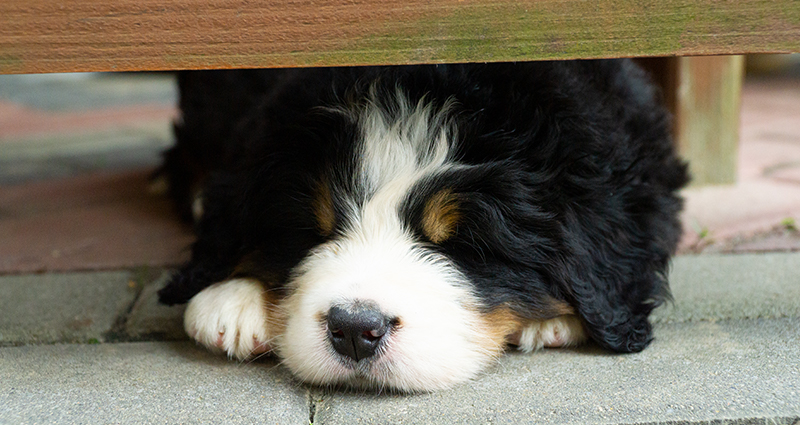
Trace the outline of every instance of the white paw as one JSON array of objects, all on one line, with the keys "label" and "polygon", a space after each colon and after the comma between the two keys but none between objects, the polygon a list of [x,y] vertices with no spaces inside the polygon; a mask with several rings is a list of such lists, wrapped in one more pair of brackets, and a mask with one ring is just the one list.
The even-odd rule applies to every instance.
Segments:
[{"label": "white paw", "polygon": [[194,296],[190,301],[185,312],[184,319],[185,330],[194,339],[214,351],[222,350],[230,357],[234,357],[241,360],[270,350],[269,341],[271,336],[268,327],[268,311],[265,299],[263,286],[255,281],[243,279],[235,279],[212,285]]},{"label": "white paw", "polygon": [[577,316],[571,315],[565,315],[544,321],[538,322],[534,322],[522,329],[519,336],[518,347],[521,351],[530,352],[540,349],[543,347],[563,347],[578,344],[586,340],[586,335],[583,327]]}]

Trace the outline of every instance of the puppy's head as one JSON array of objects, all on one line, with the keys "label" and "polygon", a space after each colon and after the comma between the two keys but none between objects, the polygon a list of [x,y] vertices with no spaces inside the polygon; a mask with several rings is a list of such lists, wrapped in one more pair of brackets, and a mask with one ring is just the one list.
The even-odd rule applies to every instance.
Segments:
[{"label": "puppy's head", "polygon": [[[523,196],[506,164],[470,165],[457,160],[455,126],[448,120],[449,104],[435,111],[423,102],[411,104],[399,94],[389,107],[374,102],[355,110],[337,111],[358,124],[359,131],[351,174],[343,176],[336,171],[317,179],[312,203],[317,229],[327,240],[311,250],[291,274],[288,283],[288,297],[280,304],[281,315],[285,320],[285,332],[275,341],[276,350],[290,369],[303,380],[313,383],[384,387],[406,390],[440,389],[472,377],[503,350],[508,338],[522,331],[525,320],[509,307],[517,302],[512,289],[480,284],[479,279],[504,280],[495,273],[511,273],[496,248],[514,257],[508,241],[519,238],[506,221],[515,205],[502,205],[504,195]],[[522,291],[541,302],[538,320],[570,312],[532,282],[519,282]],[[476,264],[493,264],[494,269],[476,270]]]},{"label": "puppy's head", "polygon": [[[217,189],[217,194],[239,190],[247,195],[238,210],[220,213],[232,203],[211,199],[200,227],[215,235],[214,246],[227,234],[219,230],[225,218],[252,233],[241,236],[253,252],[234,251],[240,239],[232,239],[231,248],[205,256],[209,262],[232,251],[239,259],[232,276],[242,289],[226,291],[219,284],[195,297],[187,310],[187,331],[206,345],[225,348],[231,354],[244,359],[255,347],[242,331],[267,344],[300,379],[315,384],[396,389],[404,391],[435,390],[472,378],[503,351],[508,341],[527,351],[549,344],[564,345],[582,339],[581,324],[541,327],[547,320],[574,313],[554,285],[539,273],[557,248],[551,243],[558,230],[551,216],[539,209],[524,165],[507,155],[491,156],[464,150],[451,103],[410,102],[400,93],[380,103],[375,95],[346,109],[323,111],[347,123],[329,126],[352,134],[328,135],[339,140],[338,152],[307,168],[283,163],[276,165],[290,170],[291,179],[274,178],[274,172],[257,170],[268,179],[250,178],[246,188]],[[260,280],[269,290],[258,301],[258,291],[236,279]],[[244,304],[252,314],[226,318]],[[197,258],[204,240],[202,234],[194,252]]]}]

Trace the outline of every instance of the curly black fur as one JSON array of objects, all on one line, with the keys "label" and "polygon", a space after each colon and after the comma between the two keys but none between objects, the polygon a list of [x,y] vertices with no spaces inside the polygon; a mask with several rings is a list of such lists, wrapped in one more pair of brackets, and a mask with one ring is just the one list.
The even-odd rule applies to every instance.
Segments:
[{"label": "curly black fur", "polygon": [[462,219],[454,236],[432,247],[448,256],[469,279],[485,309],[507,304],[521,317],[539,318],[548,298],[563,300],[575,308],[591,337],[603,347],[620,352],[638,352],[652,340],[648,314],[668,297],[667,271],[681,231],[678,216],[682,204],[675,192],[687,183],[686,167],[675,155],[670,134],[670,120],[655,90],[641,70],[628,60],[429,66],[183,72],[179,76],[182,118],[176,125],[177,145],[166,154],[165,169],[182,216],[189,217],[194,188],[202,188],[204,211],[190,260],[159,294],[165,304],[183,303],[207,286],[236,274],[256,277],[280,293],[292,270],[312,248],[337,235],[319,231],[312,203],[320,178],[331,183],[335,206],[337,193],[356,191],[346,177],[355,165],[356,123],[328,108],[364,102],[370,90],[389,95],[400,89],[414,104],[421,99],[440,107],[455,98],[450,116],[457,131],[453,144],[462,167],[423,181],[401,208],[405,224],[422,240],[426,239],[418,223],[424,199],[443,188],[450,189],[458,199]]}]

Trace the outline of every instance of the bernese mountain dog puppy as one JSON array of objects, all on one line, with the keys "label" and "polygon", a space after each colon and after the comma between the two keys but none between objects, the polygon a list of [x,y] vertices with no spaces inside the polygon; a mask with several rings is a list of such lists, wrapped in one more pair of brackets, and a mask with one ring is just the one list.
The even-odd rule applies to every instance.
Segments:
[{"label": "bernese mountain dog puppy", "polygon": [[630,60],[184,72],[179,75],[181,116],[175,123],[176,146],[167,152],[164,171],[183,216],[195,219],[197,236],[191,259],[159,293],[163,304],[187,303],[184,329],[199,343],[241,360],[271,351],[301,380],[312,384],[417,391],[441,389],[472,379],[511,345],[527,353],[545,347],[564,347],[590,340],[614,352],[638,352],[653,339],[648,314],[669,297],[667,272],[681,232],[678,215],[683,202],[675,192],[687,182],[686,166],[676,157],[670,134],[670,119],[644,73]]}]

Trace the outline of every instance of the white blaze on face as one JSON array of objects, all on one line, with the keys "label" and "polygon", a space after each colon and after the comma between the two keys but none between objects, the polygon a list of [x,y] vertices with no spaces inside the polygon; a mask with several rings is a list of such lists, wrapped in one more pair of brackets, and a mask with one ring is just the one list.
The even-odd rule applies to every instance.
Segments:
[{"label": "white blaze on face", "polygon": [[[349,217],[340,236],[314,250],[298,267],[290,284],[291,294],[283,304],[287,320],[285,333],[275,344],[290,369],[303,380],[319,384],[341,383],[411,390],[433,390],[469,379],[479,372],[502,348],[487,335],[486,326],[478,312],[476,300],[463,276],[447,258],[426,248],[415,240],[398,215],[401,203],[419,180],[455,165],[449,155],[449,130],[445,111],[435,114],[424,104],[411,105],[399,94],[393,112],[386,112],[373,102],[358,115],[362,138],[361,162],[355,183],[366,195],[366,199],[350,199]],[[346,365],[328,341],[325,316],[333,305],[348,305],[358,301],[366,301],[378,306],[383,314],[396,320],[398,325],[386,335],[377,354],[360,362],[355,368]]]}]

